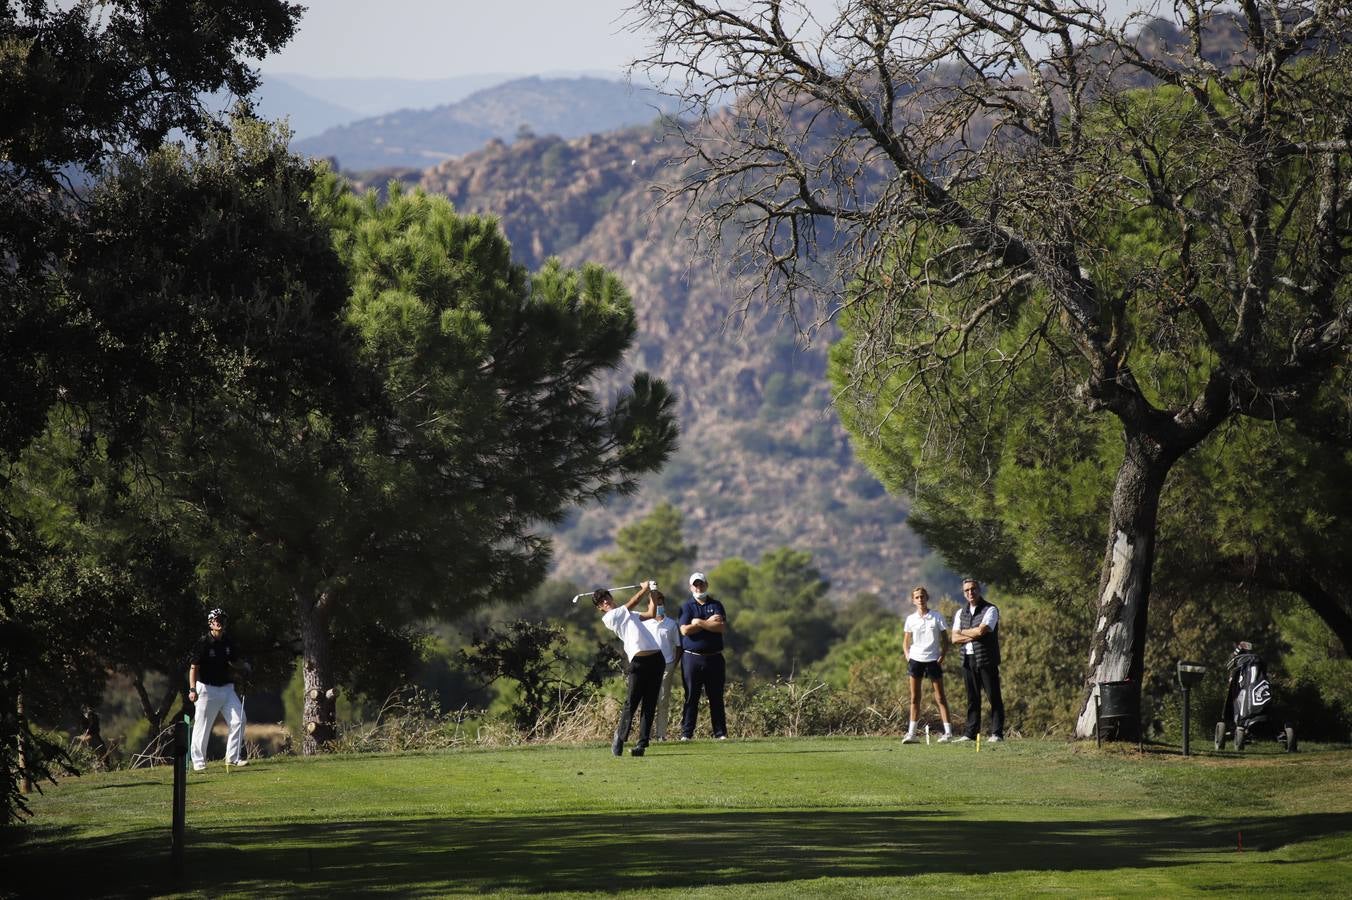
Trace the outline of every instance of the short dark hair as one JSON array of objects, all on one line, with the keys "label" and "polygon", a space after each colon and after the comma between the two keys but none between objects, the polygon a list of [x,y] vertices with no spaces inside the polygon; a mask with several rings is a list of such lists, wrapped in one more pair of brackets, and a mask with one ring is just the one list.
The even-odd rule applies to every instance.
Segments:
[{"label": "short dark hair", "polygon": [[597,589],[593,592],[592,601],[594,606],[599,607],[604,601],[606,599],[610,597],[610,592],[604,589]]},{"label": "short dark hair", "polygon": [[969,584],[975,584],[979,589],[982,583],[977,579],[973,577],[964,577],[961,583],[964,588]]}]

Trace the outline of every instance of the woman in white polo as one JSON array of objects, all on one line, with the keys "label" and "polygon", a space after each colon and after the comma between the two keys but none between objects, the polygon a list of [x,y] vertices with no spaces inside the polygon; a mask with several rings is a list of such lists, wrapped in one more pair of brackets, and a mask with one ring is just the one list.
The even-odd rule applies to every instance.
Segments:
[{"label": "woman in white polo", "polygon": [[901,742],[908,743],[915,741],[922,679],[928,675],[933,686],[935,701],[942,719],[944,731],[938,742],[949,742],[952,738],[951,721],[943,685],[942,661],[949,645],[948,624],[939,612],[928,608],[928,591],[923,587],[916,587],[912,592],[911,599],[915,609],[905,620],[903,644],[908,663],[910,705],[908,730]]}]

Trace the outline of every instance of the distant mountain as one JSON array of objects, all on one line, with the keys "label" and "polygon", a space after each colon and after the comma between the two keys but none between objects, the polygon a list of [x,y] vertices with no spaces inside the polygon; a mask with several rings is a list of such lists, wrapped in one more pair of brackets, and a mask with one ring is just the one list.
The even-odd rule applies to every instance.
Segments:
[{"label": "distant mountain", "polygon": [[457,102],[430,109],[405,109],[331,129],[292,145],[296,151],[314,156],[336,158],[342,170],[357,171],[396,167],[424,167],[473,151],[492,139],[510,141],[520,134],[550,134],[568,138],[648,122],[674,107],[671,101],[655,92],[616,81],[596,78],[549,79],[532,76],[481,90]]},{"label": "distant mountain", "polygon": [[523,77],[518,73],[484,73],[440,79],[368,78],[323,78],[290,73],[267,72],[264,80],[269,84],[285,84],[310,96],[356,112],[348,118],[330,123],[335,125],[405,109],[425,109],[456,102],[475,92]]},{"label": "distant mountain", "polygon": [[253,97],[258,111],[264,118],[275,120],[287,119],[296,139],[301,139],[318,134],[335,126],[350,122],[361,117],[361,113],[350,107],[332,102],[300,89],[286,80],[266,76]]},{"label": "distant mountain", "polygon": [[[782,544],[809,550],[841,599],[865,589],[893,598],[918,581],[926,563],[924,546],[906,524],[907,502],[891,496],[858,464],[832,406],[825,376],[825,343],[803,350],[769,317],[738,324],[728,320],[738,286],[734,274],[694,255],[678,226],[677,209],[656,207],[650,185],[667,174],[670,151],[658,124],[566,139],[552,136],[524,137],[509,145],[500,141],[421,173],[404,172],[400,180],[450,198],[461,211],[491,213],[500,219],[518,261],[532,269],[553,254],[571,266],[594,260],[617,273],[633,293],[641,330],[630,362],[668,380],[678,392],[683,434],[679,454],[634,497],[577,512],[556,535],[557,571],[586,585],[604,583],[608,574],[599,559],[620,527],[667,498],[684,513],[687,540],[699,547],[699,566],[712,567],[728,555],[754,559]],[[384,188],[376,177],[362,186]]]}]

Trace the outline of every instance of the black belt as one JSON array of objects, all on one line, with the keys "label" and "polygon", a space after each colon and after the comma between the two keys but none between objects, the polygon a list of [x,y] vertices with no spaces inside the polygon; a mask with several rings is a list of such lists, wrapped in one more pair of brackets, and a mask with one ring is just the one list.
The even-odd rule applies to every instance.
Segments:
[{"label": "black belt", "polygon": [[722,655],[723,651],[703,652],[688,650],[684,650],[683,652],[698,656],[709,656]]}]

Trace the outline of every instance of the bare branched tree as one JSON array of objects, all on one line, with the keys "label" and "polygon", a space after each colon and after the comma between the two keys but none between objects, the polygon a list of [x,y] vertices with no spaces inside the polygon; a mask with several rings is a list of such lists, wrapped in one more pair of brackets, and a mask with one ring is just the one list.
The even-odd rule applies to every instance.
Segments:
[{"label": "bare branched tree", "polygon": [[[1101,3],[1051,0],[848,0],[827,20],[790,0],[733,3],[641,0],[630,9],[634,26],[652,34],[652,50],[635,66],[683,97],[694,116],[683,129],[685,154],[665,202],[682,204],[705,245],[732,255],[754,287],[741,302],[767,301],[807,333],[843,314],[851,319],[856,376],[842,400],[875,408],[876,424],[902,399],[920,399],[936,441],[975,421],[1020,367],[1047,364],[1047,384],[1120,423],[1125,450],[1112,498],[1086,682],[1141,681],[1159,499],[1173,464],[1235,416],[1280,420],[1295,413],[1349,356],[1348,240],[1352,231],[1350,3],[1179,0],[1165,10],[1172,22],[1135,14],[1114,21]],[[1096,712],[1087,689],[1076,733],[1093,734]],[[1010,344],[1006,323],[1017,314],[1026,325],[1023,340]],[[1125,226],[1149,238],[1131,245],[1116,238]],[[1162,368],[1173,377],[1143,382],[1138,373]]]}]

